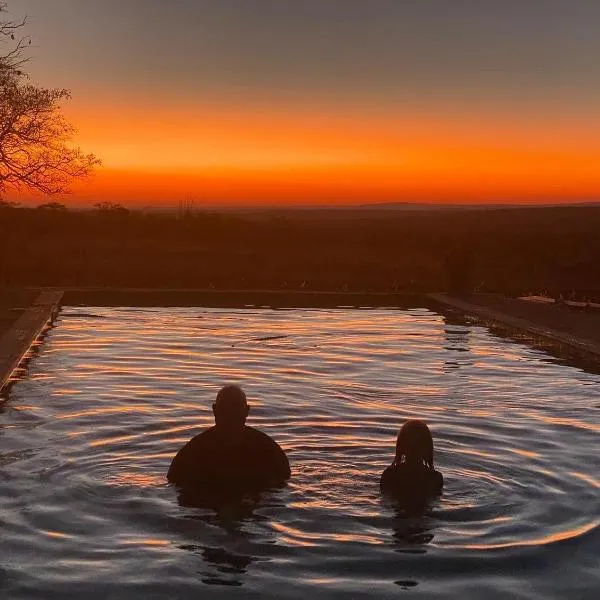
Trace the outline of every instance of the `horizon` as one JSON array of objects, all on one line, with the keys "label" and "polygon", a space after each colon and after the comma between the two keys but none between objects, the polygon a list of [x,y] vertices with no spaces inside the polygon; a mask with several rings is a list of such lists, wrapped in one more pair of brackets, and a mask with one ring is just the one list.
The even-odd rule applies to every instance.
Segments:
[{"label": "horizon", "polygon": [[194,198],[162,203],[132,204],[118,198],[107,200],[100,199],[92,203],[84,201],[69,201],[68,197],[41,196],[36,199],[30,197],[22,201],[6,198],[9,208],[37,209],[45,208],[47,204],[56,204],[56,208],[63,208],[70,211],[94,213],[101,209],[102,204],[106,205],[105,211],[124,208],[132,212],[166,214],[200,214],[204,212],[242,213],[303,212],[377,212],[464,211],[479,210],[483,211],[492,210],[559,209],[563,208],[578,209],[600,208],[600,200],[593,199],[586,201],[552,202],[537,202],[533,203],[515,202],[424,202],[412,201],[368,202],[351,204],[333,203],[299,203],[293,204],[286,202],[237,204],[213,202],[197,202]]},{"label": "horizon", "polygon": [[[76,144],[98,155],[104,163],[92,178],[75,183],[72,195],[55,199],[70,205],[91,205],[102,200],[129,206],[173,206],[192,197],[201,205],[241,207],[354,206],[405,203],[410,204],[541,205],[594,203],[600,200],[600,120],[596,117],[600,86],[593,77],[600,66],[600,43],[593,26],[600,16],[600,5],[588,0],[567,3],[549,0],[544,11],[518,2],[449,5],[435,0],[403,5],[385,0],[332,0],[325,4],[281,5],[271,0],[260,0],[251,7],[238,0],[220,2],[177,0],[167,12],[159,1],[93,2],[9,0],[10,17],[30,17],[25,33],[33,42],[28,70],[34,84],[71,89],[74,98],[64,106],[65,116],[77,126]],[[11,192],[5,198],[25,203],[42,204],[44,196]]]}]

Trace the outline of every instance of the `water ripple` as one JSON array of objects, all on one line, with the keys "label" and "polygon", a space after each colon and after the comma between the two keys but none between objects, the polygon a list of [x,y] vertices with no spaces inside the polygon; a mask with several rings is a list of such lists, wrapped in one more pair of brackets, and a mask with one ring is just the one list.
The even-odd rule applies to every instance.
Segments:
[{"label": "water ripple", "polygon": [[[190,598],[207,591],[227,597],[287,597],[378,598],[412,591],[441,598],[596,598],[599,593],[600,507],[599,376],[559,365],[543,353],[493,336],[483,327],[450,323],[428,310],[293,310],[117,309],[67,307],[15,385],[0,414],[3,556],[0,560],[0,589],[12,598],[119,597]],[[250,397],[252,423],[275,437],[289,454],[293,476],[288,486],[220,513],[180,506],[164,475],[177,448],[212,420],[211,404],[218,386],[229,381],[242,383]],[[444,494],[420,517],[410,517],[379,495],[378,476],[392,458],[396,432],[404,419],[422,417],[430,423],[436,442],[436,463],[446,479]]]}]

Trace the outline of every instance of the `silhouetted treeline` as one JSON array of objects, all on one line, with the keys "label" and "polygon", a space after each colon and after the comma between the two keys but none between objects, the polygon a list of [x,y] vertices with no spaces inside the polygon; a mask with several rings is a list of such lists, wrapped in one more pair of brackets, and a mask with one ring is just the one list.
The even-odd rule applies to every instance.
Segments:
[{"label": "silhouetted treeline", "polygon": [[184,215],[147,213],[122,210],[74,211],[13,208],[0,208],[0,283],[11,285],[214,288],[223,289],[275,289],[411,291],[472,290],[517,293],[529,291],[595,297],[600,294],[600,207],[586,207],[407,211],[378,209],[342,210],[280,210],[247,212],[197,213]]}]

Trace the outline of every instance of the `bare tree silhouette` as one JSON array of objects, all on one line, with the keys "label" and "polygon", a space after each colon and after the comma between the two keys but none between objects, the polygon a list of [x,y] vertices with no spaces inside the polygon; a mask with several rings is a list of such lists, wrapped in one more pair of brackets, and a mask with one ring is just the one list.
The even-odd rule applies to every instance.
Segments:
[{"label": "bare tree silhouette", "polygon": [[67,193],[73,180],[87,175],[101,162],[92,154],[86,154],[70,144],[75,131],[61,113],[60,104],[71,97],[69,91],[64,89],[45,89],[32,84],[23,69],[28,59],[23,50],[31,43],[28,38],[19,36],[27,20],[13,21],[6,18],[6,3],[0,2],[0,43],[6,47],[0,57],[0,194],[9,188],[34,190],[49,195]]}]

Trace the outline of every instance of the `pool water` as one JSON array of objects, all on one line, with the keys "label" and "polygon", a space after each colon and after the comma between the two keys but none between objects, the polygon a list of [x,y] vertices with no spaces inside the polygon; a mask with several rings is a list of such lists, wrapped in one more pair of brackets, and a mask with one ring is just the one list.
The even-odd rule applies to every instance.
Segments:
[{"label": "pool water", "polygon": [[[226,310],[195,308],[123,309],[65,307],[10,392],[0,412],[0,523],[0,596],[10,598],[68,598],[103,599],[224,597],[229,598],[393,598],[411,595],[426,598],[600,598],[600,376],[559,364],[540,351],[491,335],[486,328],[448,320],[428,310]],[[293,473],[288,486],[219,512],[180,506],[176,491],[164,479],[170,461],[182,443],[212,423],[211,405],[219,386],[230,381],[243,385],[251,405],[249,423],[272,435],[288,453]],[[397,430],[406,418],[424,418],[430,425],[435,439],[436,465],[445,477],[444,494],[420,516],[409,517],[379,493],[379,474],[392,461]]]}]

